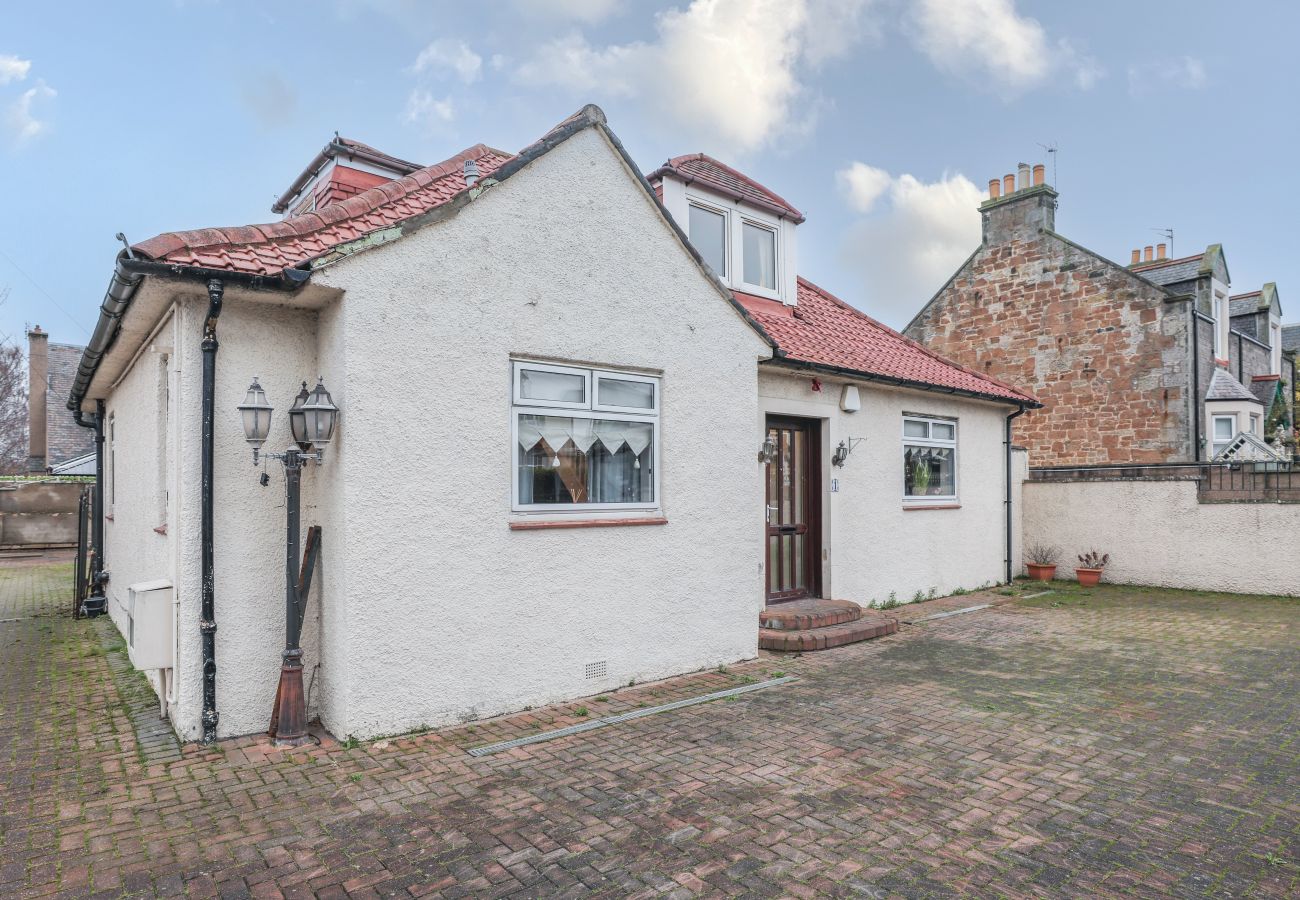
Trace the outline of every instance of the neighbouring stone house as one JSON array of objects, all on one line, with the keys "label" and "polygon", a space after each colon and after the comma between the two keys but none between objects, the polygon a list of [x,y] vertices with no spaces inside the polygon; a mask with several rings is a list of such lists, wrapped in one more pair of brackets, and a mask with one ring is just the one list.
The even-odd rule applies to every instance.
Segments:
[{"label": "neighbouring stone house", "polygon": [[77,424],[65,401],[70,391],[84,350],[83,346],[49,342],[47,333],[37,325],[27,332],[28,342],[29,388],[28,401],[28,471],[39,473],[94,452],[93,432]]},{"label": "neighbouring stone house", "polygon": [[[292,446],[285,409],[302,380],[322,376],[341,412],[337,435],[302,479],[303,525],[320,525],[321,569],[312,586],[301,636],[310,713],[335,735],[371,736],[474,719],[756,656],[767,604],[812,597],[876,601],[996,583],[1018,568],[1015,525],[1022,460],[1012,460],[1009,419],[1038,404],[1030,394],[940,358],[797,275],[798,209],[754,181],[706,156],[678,157],[645,179],[595,107],[587,107],[517,155],[477,145],[441,163],[404,172],[373,150],[368,166],[394,165],[389,179],[351,195],[331,187],[355,142],[334,141],[276,205],[292,214],[273,224],[161,234],[120,255],[69,404],[116,436],[103,524],[108,613],[129,631],[134,589],[164,584],[175,596],[174,652],[155,680],[181,736],[234,735],[264,729],[273,704],[284,641],[284,497],[277,463],[258,478],[236,409],[255,374],[277,408],[266,450]],[[830,643],[863,636],[850,625],[808,639]],[[204,520],[213,523],[210,554],[202,542]]]},{"label": "neighbouring stone house", "polygon": [[1044,181],[1044,167],[1021,164],[1018,173],[990,181],[990,197],[981,204],[983,241],[906,328],[904,333],[950,359],[1034,393],[1045,404],[1016,423],[1016,439],[1028,448],[1034,466],[1177,462],[1209,459],[1240,432],[1262,434],[1271,412],[1290,423],[1294,357],[1281,343],[1281,308],[1274,285],[1232,299],[1226,258],[1219,244],[1186,258],[1168,259],[1165,244],[1134,251],[1129,266],[1121,265],[1056,233],[1057,192]]}]

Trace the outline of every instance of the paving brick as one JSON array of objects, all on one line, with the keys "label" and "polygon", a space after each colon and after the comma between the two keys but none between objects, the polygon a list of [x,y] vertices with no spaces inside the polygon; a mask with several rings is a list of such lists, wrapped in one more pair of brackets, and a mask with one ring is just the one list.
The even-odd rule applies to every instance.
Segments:
[{"label": "paving brick", "polygon": [[[152,760],[132,710],[142,704],[139,675],[110,663],[118,645],[97,625],[67,617],[66,566],[4,566],[0,572],[0,653],[0,896],[375,897],[606,896],[1295,896],[1300,890],[1297,724],[1300,719],[1300,602],[1106,587],[1088,592],[1070,586],[1034,600],[984,593],[905,608],[913,622],[929,611],[994,602],[987,610],[907,626],[875,640],[801,656],[764,654],[758,661],[446,731],[347,748],[327,738],[321,746],[273,752],[255,736]],[[798,678],[789,684],[482,758],[469,758],[467,748],[581,721],[579,705],[610,715],[772,676],[778,670]]]}]

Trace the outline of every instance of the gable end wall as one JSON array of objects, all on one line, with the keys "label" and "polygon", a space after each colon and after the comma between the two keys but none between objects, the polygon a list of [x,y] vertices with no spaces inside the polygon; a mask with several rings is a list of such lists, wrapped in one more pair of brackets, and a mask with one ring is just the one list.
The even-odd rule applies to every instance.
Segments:
[{"label": "gable end wall", "polygon": [[1187,308],[1159,288],[1134,277],[1120,267],[1045,231],[994,246],[983,245],[908,328],[906,334],[950,359],[1033,392],[1046,406],[1016,421],[1016,442],[1027,445],[1033,466],[1172,461],[1191,458],[1191,410],[1186,384],[1190,367]]}]

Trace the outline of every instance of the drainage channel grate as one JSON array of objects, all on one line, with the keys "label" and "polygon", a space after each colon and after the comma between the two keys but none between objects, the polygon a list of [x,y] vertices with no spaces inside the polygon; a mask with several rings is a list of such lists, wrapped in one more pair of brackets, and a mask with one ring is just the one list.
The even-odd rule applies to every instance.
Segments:
[{"label": "drainage channel grate", "polygon": [[794,676],[785,676],[656,706],[643,708],[574,725],[511,740],[469,749],[468,754],[475,757],[481,757],[528,745],[544,742],[585,732],[608,726],[716,700],[739,695],[791,682],[797,680]]}]

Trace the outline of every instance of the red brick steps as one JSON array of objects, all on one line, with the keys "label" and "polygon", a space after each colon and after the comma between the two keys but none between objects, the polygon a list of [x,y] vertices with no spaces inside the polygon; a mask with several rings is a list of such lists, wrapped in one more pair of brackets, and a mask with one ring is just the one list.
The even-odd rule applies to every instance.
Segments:
[{"label": "red brick steps", "polygon": [[899,629],[897,619],[879,612],[864,609],[850,601],[812,599],[796,601],[767,608],[760,614],[759,647],[763,649],[785,652],[806,652],[833,648],[894,633]]}]

